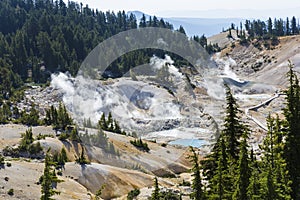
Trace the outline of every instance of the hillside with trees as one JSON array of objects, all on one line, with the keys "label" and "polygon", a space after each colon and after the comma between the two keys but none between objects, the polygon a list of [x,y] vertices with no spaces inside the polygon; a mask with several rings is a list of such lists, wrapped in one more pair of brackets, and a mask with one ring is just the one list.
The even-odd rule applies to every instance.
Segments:
[{"label": "hillside with trees", "polygon": [[[55,0],[1,0],[0,5],[0,145],[0,198],[17,198],[21,199],[38,198],[46,200],[54,198],[61,199],[107,199],[118,198],[137,199],[143,196],[153,200],[174,199],[216,200],[300,200],[300,88],[298,76],[300,45],[288,50],[292,43],[299,40],[299,28],[296,17],[289,19],[248,20],[239,27],[233,24],[226,32],[226,37],[231,43],[219,54],[213,54],[222,50],[217,44],[209,43],[205,35],[188,38],[200,44],[216,61],[226,57],[218,75],[212,73],[210,82],[206,82],[209,74],[199,75],[190,68],[190,64],[178,55],[158,49],[144,49],[129,52],[115,60],[108,68],[112,73],[98,81],[104,89],[100,91],[105,94],[108,88],[117,82],[128,81],[123,93],[111,92],[109,99],[120,94],[117,99],[125,102],[113,102],[106,107],[97,107],[97,115],[83,120],[83,126],[72,116],[64,102],[64,94],[51,94],[57,88],[49,90],[42,94],[51,96],[51,101],[39,102],[49,107],[44,110],[40,109],[40,105],[35,103],[36,97],[27,92],[42,84],[41,90],[49,87],[50,75],[59,72],[70,73],[70,79],[76,76],[81,64],[91,50],[104,40],[123,31],[147,27],[159,27],[186,34],[182,25],[176,31],[171,24],[155,16],[147,18],[144,14],[140,20],[132,14],[126,15],[125,11],[113,12],[105,12],[71,1]],[[169,64],[163,64],[156,77],[143,77],[130,70],[134,67],[149,62],[153,55],[163,59],[167,52],[174,61],[175,70],[170,72]],[[189,127],[195,132],[208,132],[200,136],[202,140],[211,142],[202,146],[185,148],[171,143],[177,139],[174,135],[184,135]],[[261,118],[267,121],[265,131],[251,120],[258,115],[253,110],[264,109],[270,102],[263,104],[261,96],[275,95],[275,97],[284,96],[284,100],[269,109],[277,110],[267,116],[263,113]],[[159,78],[175,81],[179,88],[186,78],[192,85],[191,93],[183,94],[183,90],[189,90],[185,85],[179,90],[173,91],[155,82]],[[225,90],[225,105],[222,99],[210,96],[210,87],[217,91],[216,82],[226,85],[217,85]],[[126,122],[112,111],[114,106],[119,106],[119,114],[128,115],[127,108],[146,115],[131,115]],[[282,75],[285,79],[279,78],[274,81],[275,71],[279,73],[283,71],[288,57],[298,61],[295,66],[289,61],[287,74]],[[244,81],[227,76],[225,66],[233,74],[236,69],[248,79]],[[169,101],[164,108],[160,107],[148,115],[148,110],[164,101],[154,101],[160,98]],[[137,133],[126,129],[125,123],[142,127]],[[253,106],[253,101],[259,101],[263,106],[253,108],[249,116],[249,106]],[[236,98],[236,94],[251,96],[249,102]],[[130,88],[136,95],[136,99],[124,95]],[[212,106],[219,118],[215,118],[208,111]],[[138,81],[143,82],[139,87],[129,87]],[[253,142],[254,132],[262,138]],[[160,116],[165,113],[159,111],[169,108],[165,118]],[[174,41],[174,47],[182,47],[181,43]],[[106,104],[102,101],[101,95],[96,104]],[[121,77],[129,71],[132,77]],[[186,73],[179,71],[180,67],[185,67]],[[275,84],[263,85],[265,80]],[[149,131],[152,135],[150,139],[146,137]],[[239,102],[244,102],[243,107],[239,107]],[[146,120],[138,116],[149,116]],[[236,34],[238,39],[233,37],[233,30]],[[88,106],[94,107],[92,100]],[[245,69],[248,64],[252,70]],[[166,140],[159,140],[166,135]],[[144,126],[150,130],[142,130]],[[192,52],[193,48],[185,51]]]}]

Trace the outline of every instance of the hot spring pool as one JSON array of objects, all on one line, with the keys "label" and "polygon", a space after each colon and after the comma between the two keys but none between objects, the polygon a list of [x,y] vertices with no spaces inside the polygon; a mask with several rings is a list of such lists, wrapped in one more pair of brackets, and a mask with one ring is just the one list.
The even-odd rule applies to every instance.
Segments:
[{"label": "hot spring pool", "polygon": [[187,147],[190,146],[194,147],[199,148],[203,145],[207,144],[207,141],[199,139],[177,139],[179,140],[175,140],[168,143],[172,145],[179,145]]}]

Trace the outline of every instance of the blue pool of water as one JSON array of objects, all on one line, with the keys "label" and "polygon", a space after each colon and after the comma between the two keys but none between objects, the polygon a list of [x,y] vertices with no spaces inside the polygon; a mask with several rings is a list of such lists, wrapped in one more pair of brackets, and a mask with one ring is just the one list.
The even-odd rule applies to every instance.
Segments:
[{"label": "blue pool of water", "polygon": [[199,148],[203,145],[207,144],[207,141],[199,139],[177,139],[179,140],[175,140],[168,143],[170,144],[177,145],[185,146],[186,147],[190,146],[194,147]]}]

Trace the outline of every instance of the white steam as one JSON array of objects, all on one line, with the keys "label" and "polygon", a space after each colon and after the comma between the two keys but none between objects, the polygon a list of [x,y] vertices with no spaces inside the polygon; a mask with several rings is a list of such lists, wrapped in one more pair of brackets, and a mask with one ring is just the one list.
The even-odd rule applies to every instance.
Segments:
[{"label": "white steam", "polygon": [[[59,90],[62,94],[62,100],[77,122],[81,122],[85,119],[90,118],[93,123],[97,123],[103,112],[108,116],[108,112],[112,112],[113,117],[117,119],[124,128],[131,130],[141,128],[137,122],[147,123],[147,121],[159,120],[178,119],[182,118],[180,111],[180,105],[176,103],[175,99],[166,89],[140,81],[134,81],[124,77],[119,79],[104,81],[93,80],[78,76],[76,78],[72,78],[67,74],[60,73],[52,76],[51,86],[55,89]],[[183,75],[172,65],[174,61],[168,56],[164,59],[160,59],[154,56],[151,60],[151,65],[158,70],[164,65],[168,66],[169,72],[177,77],[181,77]]]},{"label": "white steam", "polygon": [[216,53],[214,61],[219,65],[217,66],[223,67],[223,69],[221,77],[225,77],[230,78],[238,82],[243,83],[244,81],[239,78],[238,77],[235,72],[234,72],[230,69],[237,66],[237,64],[235,60],[228,56],[229,57],[222,57],[221,59],[221,55],[220,53]]},{"label": "white steam", "polygon": [[160,70],[163,66],[167,66],[168,68],[169,73],[173,75],[178,78],[182,78],[183,77],[182,73],[179,72],[178,67],[177,69],[174,65],[173,66],[174,62],[169,55],[165,55],[165,59],[162,59],[158,57],[154,56],[150,59],[150,65],[156,70]]}]

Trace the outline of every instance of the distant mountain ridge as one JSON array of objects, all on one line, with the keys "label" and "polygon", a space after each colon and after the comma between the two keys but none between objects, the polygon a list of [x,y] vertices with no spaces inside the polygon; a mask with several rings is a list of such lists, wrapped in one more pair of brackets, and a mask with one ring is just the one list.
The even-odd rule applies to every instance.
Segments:
[{"label": "distant mountain ridge", "polygon": [[[183,26],[188,36],[200,35],[211,36],[217,34],[221,32],[223,28],[226,29],[231,26],[231,22],[239,26],[240,22],[244,22],[244,19],[240,18],[215,18],[217,19],[209,18],[179,18],[175,17],[167,18],[156,16],[160,19],[162,18],[172,24],[176,30],[181,25]],[[144,13],[147,19],[151,16],[140,11],[129,11],[128,14],[134,14],[139,22]]]}]

